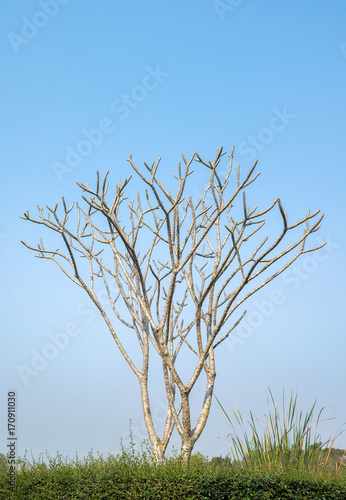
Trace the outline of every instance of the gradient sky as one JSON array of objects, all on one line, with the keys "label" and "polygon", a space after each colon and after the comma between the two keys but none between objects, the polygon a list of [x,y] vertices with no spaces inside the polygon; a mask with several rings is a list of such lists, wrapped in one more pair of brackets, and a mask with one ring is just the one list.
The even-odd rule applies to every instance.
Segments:
[{"label": "gradient sky", "polygon": [[[126,159],[131,152],[138,167],[162,157],[161,175],[174,171],[183,152],[189,158],[194,151],[211,160],[221,145],[229,152],[235,144],[235,158],[244,173],[258,157],[261,175],[252,189],[252,205],[267,206],[279,195],[292,223],[312,209],[326,214],[319,232],[311,237],[311,245],[326,241],[325,249],[301,257],[296,266],[250,299],[247,308],[253,322],[217,353],[216,395],[228,412],[236,403],[245,416],[249,408],[260,418],[265,410],[269,386],[279,403],[284,389],[287,399],[291,390],[298,391],[298,405],[308,412],[317,396],[317,409],[325,405],[324,416],[336,419],[322,423],[319,429],[325,441],[346,422],[345,373],[346,338],[344,313],[345,293],[345,218],[341,208],[345,190],[346,62],[346,5],[344,1],[210,1],[193,0],[174,2],[143,1],[17,0],[0,6],[1,101],[2,177],[1,188],[0,249],[2,262],[0,400],[0,453],[6,449],[6,392],[17,390],[17,452],[21,457],[27,448],[36,457],[42,452],[86,455],[90,449],[106,454],[119,452],[121,436],[127,443],[130,418],[136,443],[146,438],[137,379],[123,359],[102,321],[92,311],[88,299],[50,262],[39,260],[19,242],[23,240],[35,246],[41,235],[48,245],[51,240],[47,230],[18,218],[26,210],[35,215],[36,205],[54,205],[64,195],[68,203],[81,198],[76,181],[94,183],[96,170],[110,171],[111,187],[130,173]],[[227,454],[228,422],[214,399],[207,427],[193,450],[212,457]],[[22,367],[33,369],[33,357],[46,351],[54,336],[69,330],[69,344],[35,373],[25,378]],[[162,422],[162,399],[153,397],[154,420]],[[100,130],[93,146],[83,143],[94,129]],[[197,196],[204,188],[202,176],[190,195]],[[281,303],[272,305],[273,290],[280,290]],[[203,386],[192,403],[198,409]],[[346,447],[345,432],[336,441]],[[83,158],[70,153],[79,147]],[[135,180],[129,194],[137,192]],[[262,312],[270,300],[269,313]],[[180,448],[177,437],[171,443]]]}]

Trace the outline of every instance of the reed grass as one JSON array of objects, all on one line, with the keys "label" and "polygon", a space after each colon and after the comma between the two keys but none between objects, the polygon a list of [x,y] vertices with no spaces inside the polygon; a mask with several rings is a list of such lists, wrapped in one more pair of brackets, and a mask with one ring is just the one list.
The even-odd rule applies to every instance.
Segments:
[{"label": "reed grass", "polygon": [[230,444],[230,452],[232,460],[243,467],[257,471],[271,471],[280,469],[295,470],[307,469],[321,474],[332,470],[337,473],[346,466],[342,464],[346,451],[340,450],[339,460],[332,464],[331,457],[335,458],[335,450],[333,446],[340,433],[325,442],[321,442],[321,437],[317,431],[319,424],[332,418],[321,419],[324,408],[319,411],[317,419],[314,420],[313,415],[316,409],[317,398],[310,410],[305,413],[297,408],[297,395],[291,393],[288,408],[286,412],[285,397],[283,393],[282,411],[281,415],[270,388],[267,400],[269,413],[264,415],[266,424],[262,425],[250,410],[247,422],[250,426],[250,433],[246,429],[246,424],[238,407],[232,410],[232,419],[227,413],[217,398],[218,403],[226,416],[232,428]]}]

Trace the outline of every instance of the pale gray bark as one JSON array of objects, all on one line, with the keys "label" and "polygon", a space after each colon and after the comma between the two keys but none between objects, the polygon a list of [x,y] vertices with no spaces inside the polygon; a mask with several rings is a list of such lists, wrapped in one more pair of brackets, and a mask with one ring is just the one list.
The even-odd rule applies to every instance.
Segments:
[{"label": "pale gray bark", "polygon": [[[27,211],[22,218],[45,226],[61,235],[66,251],[46,249],[41,241],[36,249],[24,243],[29,249],[38,251],[37,257],[53,260],[73,282],[84,289],[99,310],[120,351],[139,380],[145,424],[156,460],[162,463],[173,429],[177,429],[182,442],[181,454],[184,461],[188,461],[195,443],[204,430],[210,411],[216,374],[214,350],[227,338],[243,317],[246,311],[231,320],[241,305],[253,294],[283,272],[301,255],[321,247],[305,249],[306,238],[318,229],[323,216],[310,212],[297,223],[289,225],[279,197],[265,210],[250,209],[247,205],[245,191],[260,174],[254,174],[257,161],[242,181],[238,165],[233,189],[230,193],[233,149],[224,181],[217,172],[224,153],[221,148],[212,162],[206,162],[195,152],[188,161],[183,155],[183,171],[179,162],[178,173],[173,175],[178,183],[175,194],[165,187],[157,175],[160,159],[149,167],[146,163],[146,176],[135,164],[131,156],[128,160],[133,170],[147,188],[125,207],[125,191],[131,177],[116,186],[115,194],[111,202],[107,201],[107,173],[101,186],[98,172],[95,190],[88,185],[80,184],[86,208],[76,203],[77,222],[73,231],[68,224],[74,204],[68,209],[64,199],[62,219],[57,215],[58,205],[48,209],[47,216],[39,206],[39,218],[34,220]],[[162,359],[162,376],[166,393],[168,409],[162,439],[158,436],[152,416],[148,383],[149,358],[156,353]],[[185,198],[193,160],[210,170],[209,183],[197,203]],[[203,373],[206,379],[204,398],[196,423],[191,421],[190,394]],[[142,366],[136,366],[120,339],[121,327],[137,340],[142,353]],[[265,217],[277,208],[282,222],[282,229],[276,237],[260,236],[266,222]],[[187,350],[195,357],[195,363],[188,380],[176,368],[177,356],[186,356]],[[110,312],[102,306],[95,291],[95,280],[102,281],[109,297]],[[304,231],[283,249],[282,244],[288,233],[303,225]],[[238,222],[233,214],[239,198],[242,213]],[[117,293],[111,293],[110,280],[116,281]],[[248,248],[248,241],[253,242],[253,250]]]}]

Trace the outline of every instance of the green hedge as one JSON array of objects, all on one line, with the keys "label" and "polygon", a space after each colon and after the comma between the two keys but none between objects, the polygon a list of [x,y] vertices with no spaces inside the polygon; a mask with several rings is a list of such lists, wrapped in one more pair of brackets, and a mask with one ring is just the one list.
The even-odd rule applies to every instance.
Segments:
[{"label": "green hedge", "polygon": [[201,461],[192,462],[189,468],[185,468],[177,459],[168,460],[164,465],[158,467],[147,462],[138,460],[131,461],[112,457],[108,459],[92,459],[86,461],[70,463],[59,460],[47,465],[42,463],[28,466],[16,474],[16,488],[14,492],[10,491],[8,483],[8,471],[0,471],[0,498],[5,500],[16,499],[30,500],[67,499],[195,499],[291,499],[346,500],[346,478],[343,470],[339,475],[330,474],[322,476],[297,471],[268,473],[251,473],[224,463]]}]

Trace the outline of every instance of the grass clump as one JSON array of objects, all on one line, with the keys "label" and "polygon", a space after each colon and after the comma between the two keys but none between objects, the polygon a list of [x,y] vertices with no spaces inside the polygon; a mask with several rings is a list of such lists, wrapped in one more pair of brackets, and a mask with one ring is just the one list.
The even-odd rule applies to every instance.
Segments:
[{"label": "grass clump", "polygon": [[270,396],[267,400],[269,412],[265,416],[265,425],[263,426],[250,410],[247,422],[250,426],[250,432],[246,432],[246,425],[238,407],[232,409],[234,423],[218,400],[219,405],[225,414],[234,432],[231,436],[231,455],[233,460],[243,468],[254,471],[275,471],[282,470],[298,472],[309,471],[315,474],[324,474],[328,472],[340,473],[345,468],[344,461],[346,451],[333,448],[337,436],[323,443],[320,436],[317,432],[317,428],[321,422],[332,419],[321,419],[324,408],[320,410],[316,421],[312,418],[316,407],[317,399],[313,404],[312,408],[305,414],[297,409],[297,395],[291,394],[287,413],[285,409],[285,400],[283,395],[282,411],[281,415],[272,393],[269,388]]}]

